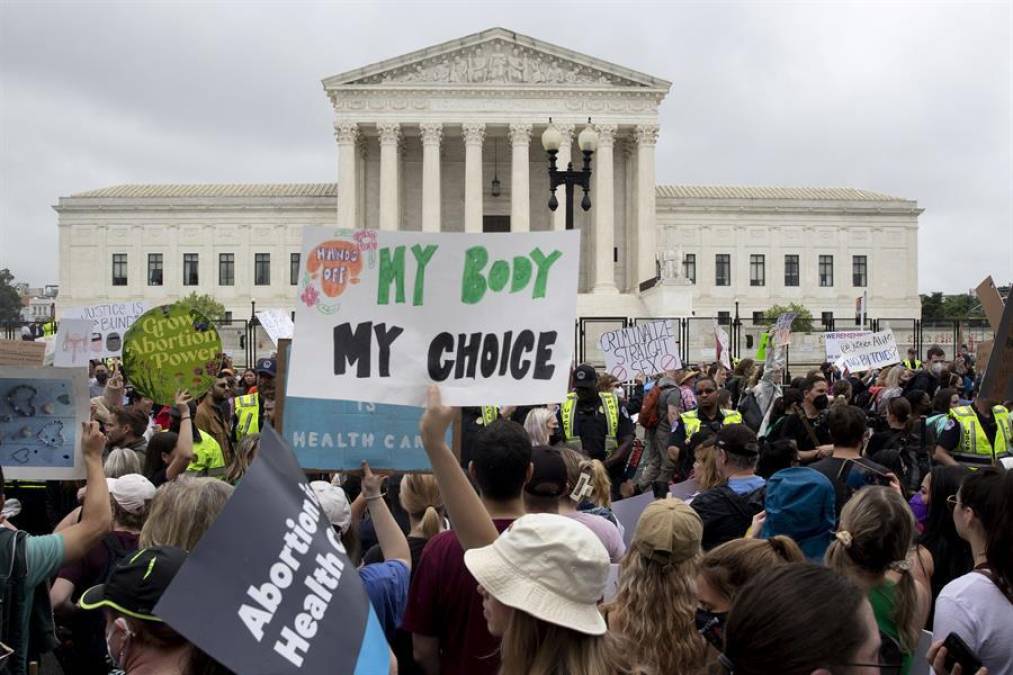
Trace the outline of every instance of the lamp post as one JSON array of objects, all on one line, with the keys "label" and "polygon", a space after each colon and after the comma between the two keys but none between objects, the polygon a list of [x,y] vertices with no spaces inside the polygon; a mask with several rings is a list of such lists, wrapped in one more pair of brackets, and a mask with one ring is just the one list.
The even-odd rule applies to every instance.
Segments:
[{"label": "lamp post", "polygon": [[555,211],[559,205],[554,191],[560,184],[565,185],[565,229],[573,230],[573,198],[575,186],[580,186],[584,192],[580,207],[585,211],[590,210],[591,204],[589,196],[591,169],[591,157],[597,148],[598,134],[590,125],[590,117],[587,125],[578,136],[578,144],[583,156],[583,165],[581,170],[574,170],[572,162],[568,163],[566,170],[560,171],[557,167],[557,154],[563,142],[563,137],[550,118],[548,126],[542,135],[542,144],[548,155],[549,162],[550,194],[548,205],[550,210]]}]

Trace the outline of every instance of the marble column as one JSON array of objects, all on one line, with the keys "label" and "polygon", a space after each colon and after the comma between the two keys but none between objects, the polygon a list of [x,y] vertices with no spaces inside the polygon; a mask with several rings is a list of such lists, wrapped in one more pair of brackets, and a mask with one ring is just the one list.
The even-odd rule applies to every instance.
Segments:
[{"label": "marble column", "polygon": [[356,219],[357,209],[357,192],[358,184],[356,174],[357,159],[356,146],[358,135],[358,124],[354,122],[342,121],[336,121],[334,127],[338,148],[339,162],[337,200],[337,226],[341,228],[353,229],[357,227]]},{"label": "marble column", "polygon": [[594,179],[594,188],[591,196],[594,210],[594,229],[595,237],[592,293],[619,293],[615,283],[614,252],[614,146],[617,124],[600,124],[595,127],[599,135],[597,150],[593,158],[592,167]]},{"label": "marble column", "polygon": [[422,172],[423,176],[422,213],[421,229],[425,232],[439,232],[441,228],[441,177],[440,164],[441,160],[440,151],[443,127],[442,123],[422,123],[420,128],[423,150]]},{"label": "marble column", "polygon": [[[654,277],[656,273],[656,257],[657,253],[656,230],[655,163],[655,148],[659,131],[659,125],[638,125],[635,130],[637,143],[636,250],[632,257],[635,271],[633,290],[637,289],[641,283]],[[682,276],[683,270],[677,271]]]},{"label": "marble column", "polygon": [[400,124],[395,122],[382,122],[377,124],[379,134],[380,148],[379,209],[378,225],[380,230],[398,230],[400,210],[399,205],[399,189],[398,182],[399,168],[398,145],[400,137]]},{"label": "marble column", "polygon": [[[557,167],[560,171],[568,169],[568,164],[572,161],[572,152],[574,125],[565,123],[555,125],[563,139],[557,155]],[[552,217],[553,229],[559,231],[565,230],[566,222],[565,186],[557,186],[555,193],[560,206],[553,213]],[[579,197],[575,196],[574,208],[579,208]],[[580,190],[576,188],[575,195],[582,194]],[[581,166],[577,166],[578,171]]]},{"label": "marble column", "polygon": [[527,123],[516,123],[509,126],[509,137],[512,149],[511,172],[511,213],[510,228],[512,232],[530,232],[530,201],[529,178],[529,147],[532,125]]},{"label": "marble column", "polygon": [[464,123],[462,127],[465,147],[464,228],[465,232],[479,233],[483,231],[483,169],[482,165],[483,157],[483,146],[485,134],[485,123]]}]

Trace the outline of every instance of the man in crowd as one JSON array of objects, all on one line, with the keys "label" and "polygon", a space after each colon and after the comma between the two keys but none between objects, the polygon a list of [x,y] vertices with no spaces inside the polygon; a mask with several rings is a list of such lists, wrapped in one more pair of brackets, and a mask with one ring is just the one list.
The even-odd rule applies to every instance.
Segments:
[{"label": "man in crowd", "polygon": [[[464,565],[463,549],[454,530],[435,535],[428,543],[413,575],[402,627],[413,635],[414,657],[425,673],[447,675],[495,675],[499,669],[499,640],[489,634],[476,582]],[[476,436],[468,471],[477,486],[482,502],[500,532],[525,513],[521,492],[532,475],[532,448],[527,434],[521,426],[511,421],[500,419],[483,428]]]},{"label": "man in crowd", "polygon": [[803,401],[801,407],[789,412],[780,430],[779,439],[790,439],[795,441],[799,451],[799,461],[803,464],[808,464],[821,458],[830,456],[832,452],[831,438],[826,423],[826,411],[829,405],[828,384],[821,374],[811,374],[802,381]]},{"label": "man in crowd", "polygon": [[149,418],[142,410],[131,407],[120,407],[113,410],[111,414],[111,422],[107,427],[107,449],[126,448],[133,450],[138,456],[141,466],[144,466],[147,441],[145,436],[149,423]]},{"label": "man in crowd", "polygon": [[107,368],[103,363],[99,362],[94,366],[93,376],[89,381],[89,398],[93,398],[102,396],[109,377],[109,373]]},{"label": "man in crowd", "polygon": [[[885,476],[890,470],[862,456],[865,443],[867,427],[866,414],[854,405],[834,406],[827,416],[827,425],[832,441],[832,454],[811,464],[810,467],[825,475],[833,484],[836,497],[836,512],[839,517],[841,510],[854,491],[860,477],[866,482],[873,481],[885,482]],[[848,475],[842,475],[843,466],[849,461],[862,466],[848,470]]]},{"label": "man in crowd", "polygon": [[[645,429],[645,444],[644,455],[636,481],[641,490],[647,490],[655,480],[667,483],[673,478],[675,467],[667,452],[670,442],[673,421],[677,419],[682,410],[681,403],[681,391],[675,379],[675,371],[666,371],[658,380],[644,398],[644,406],[641,410],[639,420]],[[647,405],[653,406],[650,412],[645,409]]]},{"label": "man in crowd", "polygon": [[921,368],[922,364],[921,360],[917,358],[918,352],[916,348],[912,347],[907,349],[907,358],[902,361],[903,366],[909,370],[915,371]]},{"label": "man in crowd", "polygon": [[926,391],[930,396],[934,396],[940,385],[940,379],[943,373],[945,365],[945,353],[939,345],[931,345],[927,352],[927,362],[924,368],[916,372],[915,376],[909,381],[908,388]]},{"label": "man in crowd", "polygon": [[668,450],[666,454],[669,460],[676,469],[678,480],[686,480],[691,472],[694,459],[689,449],[689,442],[696,433],[705,430],[716,433],[724,426],[742,423],[742,416],[738,411],[720,408],[718,400],[718,386],[713,378],[705,376],[697,380],[695,393],[698,404],[697,409],[682,413],[676,426],[671,435]]},{"label": "man in crowd", "polygon": [[229,417],[229,401],[230,389],[227,377],[218,377],[212,387],[202,399],[195,412],[194,419],[197,428],[213,437],[218,442],[227,463],[233,457],[233,448],[231,428],[231,421]]},{"label": "man in crowd", "polygon": [[958,406],[949,410],[949,417],[939,435],[933,458],[936,462],[949,465],[960,464],[973,467],[999,463],[1013,453],[1013,433],[1009,410],[994,400],[979,395],[971,405]]}]

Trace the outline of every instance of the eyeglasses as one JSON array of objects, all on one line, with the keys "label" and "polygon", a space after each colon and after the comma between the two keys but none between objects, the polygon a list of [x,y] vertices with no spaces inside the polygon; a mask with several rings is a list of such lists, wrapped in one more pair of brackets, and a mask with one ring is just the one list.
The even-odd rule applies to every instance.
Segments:
[{"label": "eyeglasses", "polygon": [[898,641],[887,635],[880,632],[881,643],[879,653],[879,663],[874,664],[864,663],[848,663],[842,665],[870,668],[877,668],[880,673],[887,673],[893,675],[898,675],[902,672],[903,654],[900,645]]}]

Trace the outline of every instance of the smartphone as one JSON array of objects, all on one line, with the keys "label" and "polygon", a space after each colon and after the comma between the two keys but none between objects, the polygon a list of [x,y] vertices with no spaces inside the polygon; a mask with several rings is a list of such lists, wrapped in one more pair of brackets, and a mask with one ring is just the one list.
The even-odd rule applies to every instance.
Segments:
[{"label": "smartphone", "polygon": [[844,462],[838,474],[838,480],[851,490],[856,491],[871,485],[890,486],[889,474],[882,472],[856,460],[849,459]]},{"label": "smartphone", "polygon": [[958,664],[961,666],[962,672],[968,675],[973,675],[982,667],[982,663],[974,653],[957,633],[951,632],[946,638],[943,645],[947,651],[945,662],[945,668],[948,673]]}]

